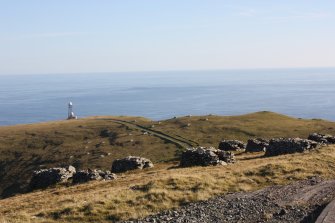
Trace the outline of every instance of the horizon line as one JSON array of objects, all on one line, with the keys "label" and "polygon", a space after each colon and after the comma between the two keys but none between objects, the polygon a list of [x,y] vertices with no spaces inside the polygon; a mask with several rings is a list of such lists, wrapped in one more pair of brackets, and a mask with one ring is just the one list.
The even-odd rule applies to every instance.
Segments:
[{"label": "horizon line", "polygon": [[199,72],[208,71],[212,72],[219,71],[241,71],[246,70],[244,71],[253,70],[289,70],[310,69],[335,69],[335,66],[314,66],[316,67],[310,66],[312,67],[266,67],[244,68],[220,68],[214,69],[216,68],[210,69],[174,69],[168,70],[170,69],[164,70],[139,70],[117,71],[96,71],[74,72],[53,72],[43,73],[39,72],[35,73],[0,73],[0,76],[15,76],[36,75],[57,75],[68,74],[72,75],[93,74],[108,74],[129,73],[152,73],[157,72],[161,73],[168,72]]}]

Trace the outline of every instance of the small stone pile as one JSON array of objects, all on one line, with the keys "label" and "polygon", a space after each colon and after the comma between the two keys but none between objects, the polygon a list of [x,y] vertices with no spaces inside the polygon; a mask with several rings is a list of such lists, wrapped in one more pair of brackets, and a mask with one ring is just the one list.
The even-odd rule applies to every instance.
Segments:
[{"label": "small stone pile", "polygon": [[183,167],[200,166],[223,165],[227,165],[227,163],[231,163],[235,162],[235,158],[233,153],[231,152],[224,151],[218,150],[212,147],[207,148],[205,147],[199,147],[197,148],[192,148],[188,149],[182,153],[180,162],[180,166]]},{"label": "small stone pile", "polygon": [[247,143],[246,150],[246,152],[262,152],[266,151],[266,149],[269,145],[269,141],[264,139],[258,138],[256,139],[249,139]]},{"label": "small stone pile", "polygon": [[47,187],[58,183],[65,182],[69,179],[72,178],[76,171],[75,167],[71,166],[67,166],[69,167],[61,168],[57,168],[43,169],[36,171],[33,172],[33,175],[29,185],[30,190],[47,188]]},{"label": "small stone pile", "polygon": [[74,184],[83,183],[90,181],[97,180],[113,180],[117,178],[116,174],[111,173],[110,171],[94,170],[89,169],[87,170],[83,170],[76,172],[73,176],[73,182]]},{"label": "small stone pile", "polygon": [[335,136],[330,135],[328,134],[326,135],[318,133],[313,133],[308,136],[309,141],[310,140],[312,140],[320,143],[329,144],[335,144]]},{"label": "small stone pile", "polygon": [[245,150],[246,146],[247,145],[243,142],[236,140],[223,140],[219,143],[219,147],[217,147],[221,150],[228,151],[240,151]]},{"label": "small stone pile", "polygon": [[265,156],[275,156],[279,155],[295,153],[299,152],[299,153],[307,151],[318,148],[320,145],[319,143],[314,141],[305,139],[297,138],[280,138],[276,139],[271,139],[269,143],[269,145],[265,153]]},{"label": "small stone pile", "polygon": [[152,168],[154,166],[152,162],[148,159],[141,157],[132,156],[128,156],[128,157],[122,159],[118,159],[113,162],[112,167],[112,172],[114,173],[118,173],[125,172],[131,170],[148,168]]}]

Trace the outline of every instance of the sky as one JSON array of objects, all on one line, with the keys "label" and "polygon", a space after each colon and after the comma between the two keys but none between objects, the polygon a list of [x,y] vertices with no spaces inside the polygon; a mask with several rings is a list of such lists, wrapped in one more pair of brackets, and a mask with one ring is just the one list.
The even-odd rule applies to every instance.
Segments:
[{"label": "sky", "polygon": [[38,74],[61,73],[140,71],[202,70],[266,68],[335,67],[335,0],[233,0],[229,1],[223,0],[93,0],[0,0],[0,74]]}]

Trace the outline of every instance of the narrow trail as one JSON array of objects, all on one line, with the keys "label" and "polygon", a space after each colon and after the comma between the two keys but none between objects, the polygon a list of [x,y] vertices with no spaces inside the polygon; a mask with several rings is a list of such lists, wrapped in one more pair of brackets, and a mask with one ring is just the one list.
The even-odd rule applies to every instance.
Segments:
[{"label": "narrow trail", "polygon": [[174,144],[179,148],[185,148],[194,147],[199,145],[198,143],[191,140],[186,139],[180,136],[172,136],[157,130],[154,130],[141,125],[137,124],[127,121],[116,119],[111,119],[104,118],[98,120],[105,120],[112,121],[112,122],[124,125],[130,128],[139,130],[143,132],[147,132],[147,133],[164,140],[170,143]]}]

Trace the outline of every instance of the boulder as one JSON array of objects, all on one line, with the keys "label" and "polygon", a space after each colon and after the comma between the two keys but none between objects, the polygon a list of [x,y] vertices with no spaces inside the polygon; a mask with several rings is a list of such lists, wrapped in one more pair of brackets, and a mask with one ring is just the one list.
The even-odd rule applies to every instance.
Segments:
[{"label": "boulder", "polygon": [[225,151],[218,150],[212,147],[207,148],[205,147],[199,147],[197,148],[190,148],[183,152],[181,156],[180,166],[183,167],[200,166],[223,165],[227,165],[227,163],[231,163],[235,162],[235,160],[234,153]]},{"label": "boulder", "polygon": [[221,150],[228,151],[238,151],[245,150],[246,145],[244,144],[246,143],[236,140],[224,140],[219,143],[219,147],[217,147]]},{"label": "boulder", "polygon": [[37,189],[41,189],[46,188],[52,185],[54,185],[58,183],[65,182],[69,179],[73,177],[73,174],[77,172],[76,171],[75,167],[71,166],[69,166],[65,168],[59,168],[41,169],[33,172],[33,175],[30,182],[29,186],[31,190]]},{"label": "boulder", "polygon": [[326,135],[318,133],[313,133],[308,136],[309,141],[310,140],[312,140],[320,143],[331,144],[335,144],[335,136],[330,135],[328,134]]},{"label": "boulder", "polygon": [[90,181],[97,180],[113,180],[117,178],[115,174],[111,173],[110,171],[94,170],[89,169],[87,170],[83,170],[76,172],[73,176],[73,182],[74,184],[83,183]]},{"label": "boulder", "polygon": [[266,149],[269,145],[269,141],[264,139],[258,138],[256,139],[249,139],[246,146],[246,152],[262,152],[266,151]]},{"label": "boulder", "polygon": [[280,138],[276,139],[271,139],[269,143],[269,145],[265,153],[265,156],[273,156],[287,154],[295,153],[299,153],[307,151],[318,148],[320,145],[320,143],[310,140],[298,138]]},{"label": "boulder", "polygon": [[118,159],[113,162],[112,167],[112,172],[117,173],[125,172],[131,170],[148,168],[152,168],[154,166],[152,162],[148,159],[140,157],[133,156],[129,156],[127,157],[122,159]]}]

